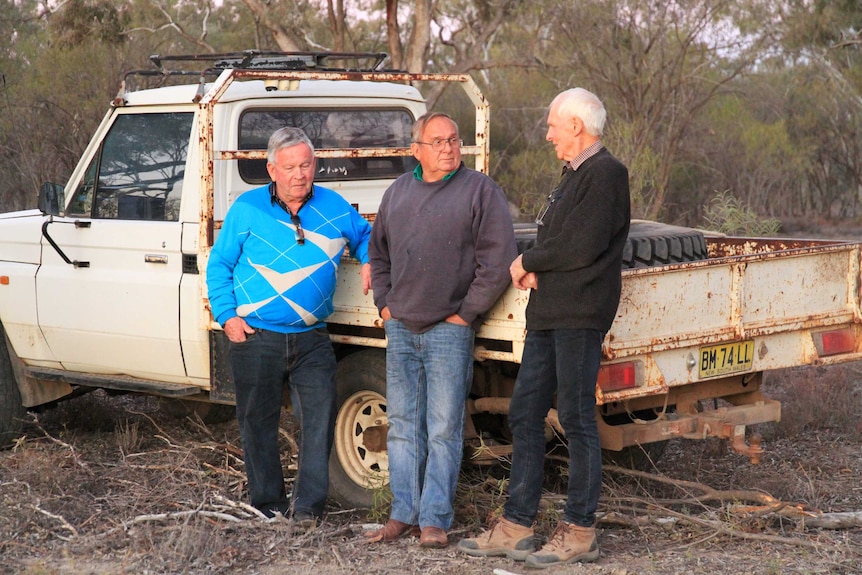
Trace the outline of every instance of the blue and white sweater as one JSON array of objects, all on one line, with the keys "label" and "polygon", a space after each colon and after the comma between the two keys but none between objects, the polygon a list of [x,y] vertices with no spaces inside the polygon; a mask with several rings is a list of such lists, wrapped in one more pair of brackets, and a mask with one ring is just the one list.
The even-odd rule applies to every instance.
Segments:
[{"label": "blue and white sweater", "polygon": [[245,192],[239,196],[229,210],[209,258],[206,274],[209,298],[213,316],[221,325],[234,316],[242,316],[251,327],[286,333],[297,333],[321,327],[333,310],[332,300],[336,286],[338,264],[346,246],[350,248],[350,254],[363,264],[368,262],[368,244],[371,228],[367,221],[342,197],[330,189],[314,186],[314,194],[298,213],[305,238],[304,244],[297,244],[294,226],[288,213],[271,199],[268,185]]}]

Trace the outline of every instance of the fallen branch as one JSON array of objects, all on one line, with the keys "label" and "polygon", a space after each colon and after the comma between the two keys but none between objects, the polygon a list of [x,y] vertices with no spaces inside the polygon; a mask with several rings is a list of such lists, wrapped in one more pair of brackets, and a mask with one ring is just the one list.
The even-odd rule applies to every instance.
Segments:
[{"label": "fallen branch", "polygon": [[241,510],[259,518],[266,520],[267,518],[260,510],[248,504],[231,500],[215,492],[212,497],[216,501],[233,508]]},{"label": "fallen branch", "polygon": [[687,498],[663,501],[667,503],[684,504],[702,503],[713,501],[748,501],[767,505],[778,506],[791,505],[776,499],[768,493],[750,490],[718,490],[706,485],[696,482],[670,478],[643,471],[628,469],[612,465],[606,465],[602,468],[613,473],[623,474],[676,487],[683,491],[694,492],[698,491],[703,494]]},{"label": "fallen branch", "polygon": [[157,514],[141,515],[136,517],[131,520],[124,523],[124,528],[128,528],[129,526],[134,524],[152,521],[160,521],[173,519],[186,518],[193,516],[200,516],[218,519],[233,522],[239,522],[243,520],[227,513],[202,510],[190,510],[188,511],[182,511]]},{"label": "fallen branch", "polygon": [[[676,523],[685,523],[710,529],[714,532],[713,536],[719,534],[741,539],[762,541],[821,550],[831,546],[817,541],[759,533],[752,533],[732,526],[720,521],[705,519],[688,514],[678,512],[662,507],[656,507],[654,511],[661,514],[661,517],[651,516],[626,517],[616,512],[610,512],[598,518],[598,524],[620,525],[627,527],[641,527],[647,524],[654,523],[666,528]],[[632,507],[632,511],[644,513],[643,509]]]},{"label": "fallen branch", "polygon": [[808,527],[824,529],[847,529],[855,527],[862,527],[862,512],[841,512],[825,513],[818,515],[803,518],[804,527]]},{"label": "fallen branch", "polygon": [[[71,532],[73,536],[78,536],[78,530],[73,526],[63,517],[45,510],[40,507],[39,502],[33,506],[36,511],[45,515],[60,522],[64,528]],[[64,538],[59,536],[62,539],[68,541],[68,538]]]},{"label": "fallen branch", "polygon": [[[702,492],[692,497],[672,500],[660,500],[648,502],[652,505],[679,505],[712,502],[737,502],[746,501],[761,504],[759,505],[731,505],[727,508],[729,513],[751,516],[760,516],[775,515],[800,521],[800,527],[805,528],[836,529],[847,529],[862,526],[862,512],[846,512],[826,513],[804,509],[803,505],[780,501],[767,493],[749,490],[717,490],[701,483],[669,478],[645,472],[608,465],[603,467],[611,472],[623,474],[673,486],[688,492]],[[632,498],[620,498],[616,501],[644,503],[643,501]]]},{"label": "fallen branch", "polygon": [[858,511],[852,512],[836,512],[816,513],[803,510],[798,506],[789,505],[779,506],[750,506],[739,505],[730,507],[729,511],[739,514],[746,514],[754,516],[762,516],[772,514],[799,520],[804,528],[835,529],[848,529],[862,526],[862,512]]}]

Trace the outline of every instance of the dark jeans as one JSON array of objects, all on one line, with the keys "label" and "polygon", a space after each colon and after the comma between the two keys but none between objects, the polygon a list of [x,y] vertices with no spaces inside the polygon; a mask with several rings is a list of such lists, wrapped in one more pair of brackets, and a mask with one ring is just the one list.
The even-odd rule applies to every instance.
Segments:
[{"label": "dark jeans", "polygon": [[292,496],[293,513],[310,513],[318,516],[322,514],[328,492],[328,459],[333,440],[336,409],[335,373],[336,361],[327,330],[323,328],[295,334],[286,334],[259,329],[244,343],[230,345],[230,361],[236,390],[237,412],[248,480],[251,505],[262,510],[277,510],[283,513],[288,512],[291,506],[286,496],[278,440],[278,430],[285,382],[289,387],[293,409],[300,424],[298,469]]},{"label": "dark jeans", "polygon": [[503,513],[508,520],[530,527],[537,516],[544,476],[545,434],[545,419],[556,393],[559,418],[568,442],[569,468],[567,499],[563,517],[565,521],[586,527],[593,526],[601,488],[601,450],[595,412],[595,392],[604,334],[597,330],[581,329],[559,329],[555,330],[528,331],[521,365],[510,404],[509,423],[513,436],[513,456],[508,499]]}]

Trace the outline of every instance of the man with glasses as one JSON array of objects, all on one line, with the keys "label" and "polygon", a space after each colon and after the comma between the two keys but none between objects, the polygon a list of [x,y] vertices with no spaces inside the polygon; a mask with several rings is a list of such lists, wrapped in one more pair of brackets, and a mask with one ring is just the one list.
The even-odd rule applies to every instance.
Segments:
[{"label": "man with glasses", "polygon": [[[267,167],[272,183],[246,192],[234,200],[211,252],[207,268],[208,296],[214,318],[222,325],[230,343],[230,361],[236,392],[236,404],[251,504],[269,518],[281,513],[308,527],[322,516],[328,491],[328,459],[333,440],[336,409],[335,357],[324,320],[332,313],[338,266],[346,245],[360,263],[364,291],[370,288],[368,253],[370,226],[337,192],[313,184],[316,163],[312,144],[301,129],[288,127],[274,131],[268,142]],[[278,432],[285,381],[291,395],[294,412],[300,424],[299,461],[291,500],[286,495],[278,441]]]},{"label": "man with glasses", "polygon": [[389,426],[387,441],[392,505],[390,519],[381,529],[367,533],[369,540],[391,542],[405,535],[419,533],[422,547],[445,547],[448,543],[447,532],[454,518],[453,503],[462,456],[465,404],[472,382],[474,334],[483,317],[509,284],[508,266],[517,253],[511,218],[504,193],[488,176],[464,166],[461,160],[461,142],[456,123],[446,114],[429,112],[418,119],[413,127],[411,151],[419,163],[415,170],[399,177],[384,194],[373,228],[370,245],[374,299],[385,325],[387,340],[387,411]]},{"label": "man with glasses", "polygon": [[[539,212],[537,242],[511,263],[510,272],[516,289],[532,289],[526,312],[527,333],[521,365],[511,400],[508,420],[514,441],[508,500],[498,521],[479,536],[459,542],[459,549],[473,556],[505,555],[537,568],[581,561],[595,561],[599,556],[595,527],[596,511],[601,487],[601,451],[596,420],[595,394],[604,338],[615,316],[621,292],[621,261],[630,223],[628,169],[601,144],[607,112],[599,99],[587,90],[577,88],[561,92],[550,105],[546,139],[555,145],[557,156],[564,164],[562,177]],[[568,443],[569,462],[567,500],[562,517],[548,543],[539,551],[534,551],[533,528],[541,498],[545,449],[545,418],[554,403]]]}]

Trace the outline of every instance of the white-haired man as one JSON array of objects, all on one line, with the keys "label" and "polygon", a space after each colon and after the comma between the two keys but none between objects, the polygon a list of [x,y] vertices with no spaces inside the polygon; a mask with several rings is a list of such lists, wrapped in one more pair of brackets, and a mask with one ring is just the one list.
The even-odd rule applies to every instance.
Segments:
[{"label": "white-haired man", "polygon": [[[630,224],[628,169],[603,146],[601,139],[606,117],[605,107],[595,95],[580,87],[559,93],[549,108],[547,137],[565,166],[559,183],[548,196],[536,220],[538,226],[537,243],[515,259],[510,268],[513,284],[520,290],[532,289],[526,313],[527,334],[522,361],[510,405],[509,423],[513,436],[513,456],[508,500],[498,521],[477,537],[460,541],[459,549],[473,556],[506,555],[536,569],[580,561],[594,561],[599,557],[594,518],[601,488],[601,451],[595,414],[595,388],[602,355],[602,342],[615,316],[621,292],[621,259]],[[563,517],[547,544],[535,552],[533,527],[541,497],[545,443],[545,418],[555,399],[559,417],[568,442],[569,468],[567,499]]]}]

